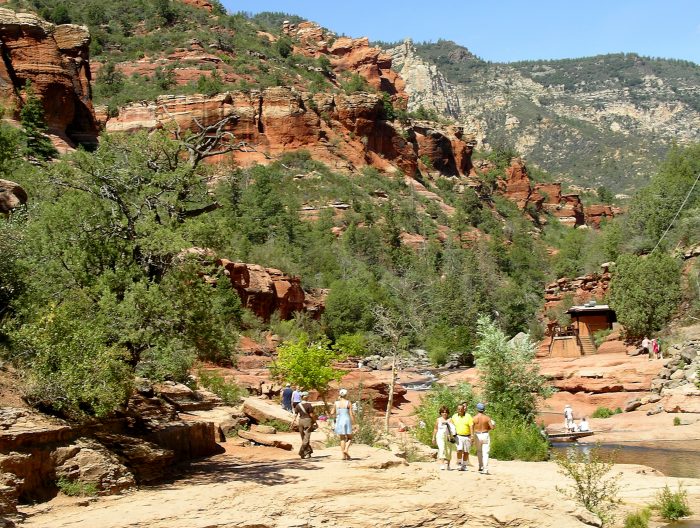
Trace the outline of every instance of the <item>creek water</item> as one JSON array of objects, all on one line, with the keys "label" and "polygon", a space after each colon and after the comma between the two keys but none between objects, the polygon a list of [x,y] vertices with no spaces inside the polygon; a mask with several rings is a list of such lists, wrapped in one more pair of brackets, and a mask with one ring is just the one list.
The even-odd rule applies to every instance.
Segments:
[{"label": "creek water", "polygon": [[[640,464],[649,466],[660,471],[667,476],[686,478],[700,478],[700,440],[693,440],[689,441],[664,441],[629,443],[600,444],[601,454],[606,457],[611,457],[613,462],[624,464]],[[561,452],[572,447],[586,452],[593,448],[595,444],[555,443],[552,448],[554,452]],[[671,525],[691,528],[700,527],[696,525]]]}]

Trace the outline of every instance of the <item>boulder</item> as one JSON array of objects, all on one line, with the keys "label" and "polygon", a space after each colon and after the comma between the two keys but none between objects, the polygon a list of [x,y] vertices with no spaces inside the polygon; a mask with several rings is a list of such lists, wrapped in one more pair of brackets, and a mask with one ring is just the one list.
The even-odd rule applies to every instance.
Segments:
[{"label": "boulder", "polygon": [[635,410],[641,406],[643,402],[638,398],[634,398],[636,399],[631,400],[626,403],[624,411],[627,412],[631,412]]},{"label": "boulder", "polygon": [[685,379],[685,373],[684,371],[679,369],[672,373],[670,377],[671,380],[681,380]]},{"label": "boulder", "polygon": [[104,446],[93,440],[81,439],[70,446],[57,448],[54,452],[56,466],[55,471],[56,477],[88,484],[93,484],[101,495],[116,494],[137,484],[134,476],[119,460],[115,455],[107,450]]},{"label": "boulder", "polygon": [[268,435],[252,431],[238,430],[238,436],[244,439],[249,440],[257,444],[282,449],[288,451],[292,451],[292,445],[289,443],[282,440],[276,435]]},{"label": "boulder", "polygon": [[0,213],[7,214],[18,207],[27,203],[28,196],[25,190],[17,184],[8,180],[0,179]]},{"label": "boulder", "polygon": [[700,388],[689,383],[679,387],[663,389],[661,393],[662,398],[661,403],[665,411],[671,413],[700,413]]},{"label": "boulder", "polygon": [[692,363],[698,355],[698,348],[694,346],[688,346],[681,349],[680,357],[688,364]]},{"label": "boulder", "polygon": [[135,476],[138,482],[146,483],[161,479],[176,460],[175,453],[169,449],[164,449],[153,443],[142,439],[120,434],[98,433],[97,439],[120,457]]},{"label": "boulder", "polygon": [[193,390],[183,384],[170,381],[166,381],[161,384],[154,385],[154,389],[157,394],[175,407],[178,411],[186,411],[209,410],[223,402],[218,396],[211,392],[206,390]]},{"label": "boulder", "polygon": [[278,420],[291,426],[294,416],[293,414],[283,409],[280,405],[255,398],[245,398],[243,405],[243,413],[254,421],[260,423],[272,420]]}]

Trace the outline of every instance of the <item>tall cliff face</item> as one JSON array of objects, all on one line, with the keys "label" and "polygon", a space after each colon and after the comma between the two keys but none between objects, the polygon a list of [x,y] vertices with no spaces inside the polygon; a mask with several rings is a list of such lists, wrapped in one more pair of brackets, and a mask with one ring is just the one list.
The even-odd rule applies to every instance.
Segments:
[{"label": "tall cliff face", "polygon": [[547,61],[507,64],[485,63],[452,43],[417,46],[407,41],[388,51],[406,83],[410,111],[422,106],[454,118],[476,137],[482,146],[511,144],[532,163],[571,182],[591,186],[605,185],[616,190],[628,190],[645,181],[672,142],[685,143],[700,141],[700,67],[691,63],[646,59],[632,55],[614,55],[564,61]]},{"label": "tall cliff face", "polygon": [[0,7],[0,49],[2,56],[0,63],[0,103],[17,118],[22,105],[23,89],[30,81],[35,95],[42,101],[50,133],[59,147],[96,143],[98,131],[91,99],[91,78],[88,47],[91,38],[86,27],[68,24],[56,26],[32,14],[18,13]]}]

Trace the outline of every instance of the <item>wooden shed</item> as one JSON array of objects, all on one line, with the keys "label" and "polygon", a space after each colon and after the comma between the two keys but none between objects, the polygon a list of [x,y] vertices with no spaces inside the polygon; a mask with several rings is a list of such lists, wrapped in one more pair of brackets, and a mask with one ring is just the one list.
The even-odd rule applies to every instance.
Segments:
[{"label": "wooden shed", "polygon": [[594,341],[593,334],[599,330],[612,329],[616,319],[615,312],[607,305],[598,305],[594,300],[582,305],[572,306],[566,313],[570,315],[572,321],[571,325],[565,328],[556,328],[549,349],[549,355],[553,357],[574,357],[585,355],[595,354],[597,350]]}]

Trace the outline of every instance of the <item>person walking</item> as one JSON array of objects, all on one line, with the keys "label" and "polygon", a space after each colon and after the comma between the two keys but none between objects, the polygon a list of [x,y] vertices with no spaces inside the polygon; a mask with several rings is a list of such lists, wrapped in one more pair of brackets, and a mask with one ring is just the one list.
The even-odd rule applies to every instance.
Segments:
[{"label": "person walking", "polygon": [[282,392],[281,404],[284,410],[289,411],[287,412],[292,412],[292,396],[294,392],[289,383],[286,383],[285,387]]},{"label": "person walking", "polygon": [[316,421],[316,417],[313,410],[313,407],[306,399],[309,393],[305,391],[300,393],[301,401],[294,407],[295,415],[292,424],[292,428],[298,420],[298,430],[301,436],[302,444],[298,454],[303,459],[310,458],[313,451],[310,445],[310,438]]},{"label": "person walking", "polygon": [[564,409],[565,428],[566,432],[574,432],[575,428],[574,416],[572,407],[567,403]]},{"label": "person walking", "polygon": [[302,400],[300,387],[299,386],[295,386],[295,388],[292,394],[291,401],[292,411],[296,416],[296,407],[301,401]]},{"label": "person walking", "polygon": [[346,398],[347,394],[347,390],[343,388],[339,390],[339,398],[335,403],[333,410],[336,418],[334,431],[340,438],[340,444],[343,460],[350,460],[349,449],[352,439],[353,426],[355,420],[351,402]]},{"label": "person walking", "polygon": [[661,338],[657,338],[656,340],[657,350],[657,358],[659,359],[663,359],[662,341]]},{"label": "person walking", "polygon": [[647,354],[650,361],[652,360],[652,356],[653,352],[651,347],[651,343],[649,339],[645,336],[641,344],[643,352]]},{"label": "person walking", "polygon": [[450,440],[454,433],[454,425],[449,417],[449,411],[446,406],[442,406],[439,411],[439,415],[435,423],[433,434],[433,444],[437,444],[438,448],[437,461],[441,464],[440,469],[449,471],[453,450],[453,444]]},{"label": "person walking", "polygon": [[468,463],[469,451],[471,443],[473,420],[472,416],[466,412],[467,405],[464,403],[457,406],[457,411],[452,417],[452,422],[455,427],[457,437],[456,444],[458,471],[466,471]]},{"label": "person walking", "polygon": [[656,338],[655,338],[651,340],[651,344],[652,354],[656,359],[660,359],[658,339]]},{"label": "person walking", "polygon": [[477,403],[477,415],[473,420],[473,429],[475,434],[477,455],[480,473],[487,475],[489,474],[490,435],[489,431],[495,427],[495,423],[489,416],[485,414],[485,403]]}]

